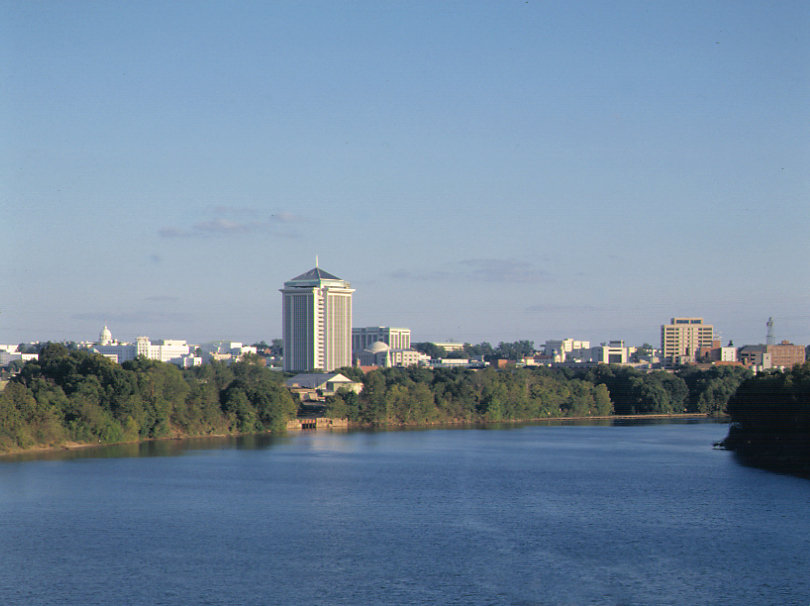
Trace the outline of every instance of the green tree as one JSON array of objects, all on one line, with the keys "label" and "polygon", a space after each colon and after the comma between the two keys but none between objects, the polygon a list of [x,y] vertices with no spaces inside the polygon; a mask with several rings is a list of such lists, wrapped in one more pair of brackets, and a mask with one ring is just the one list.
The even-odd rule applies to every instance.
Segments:
[{"label": "green tree", "polygon": [[287,389],[282,385],[280,375],[264,367],[246,363],[237,363],[233,365],[234,379],[226,390],[226,399],[229,390],[239,390],[243,392],[254,409],[257,422],[257,431],[265,430],[280,431],[284,429],[288,420],[294,417],[297,410],[297,405]]},{"label": "green tree", "polygon": [[464,344],[464,351],[467,357],[472,357],[482,356],[489,357],[493,356],[495,350],[489,342],[484,342],[474,345],[467,343]]},{"label": "green tree", "polygon": [[729,400],[743,381],[753,376],[750,370],[741,367],[723,366],[713,366],[707,370],[699,370],[692,368],[687,368],[678,373],[688,386],[689,393],[688,400],[689,410],[702,413],[718,415],[724,412]]},{"label": "green tree", "polygon": [[340,367],[333,372],[337,373],[342,374],[349,379],[355,382],[362,382],[364,378],[365,374],[360,368],[351,366],[344,367]]},{"label": "green tree", "polygon": [[261,431],[262,427],[256,413],[256,409],[250,404],[248,397],[244,390],[238,387],[233,386],[226,389],[224,396],[224,401],[222,405],[222,409],[230,420],[229,427],[230,431],[237,431],[241,433],[248,433]]},{"label": "green tree", "polygon": [[503,358],[509,360],[516,361],[535,352],[533,341],[525,340],[510,342],[500,342],[494,353],[495,357]]},{"label": "green tree", "polygon": [[326,398],[325,416],[332,418],[348,418],[348,408],[345,401],[345,397],[347,390],[341,388],[334,394]]},{"label": "green tree", "polygon": [[0,396],[0,445],[5,449],[18,447],[25,448],[33,445],[36,441],[29,427],[30,420],[36,415],[37,403],[30,391],[22,384],[18,382],[9,382]]},{"label": "green tree", "polygon": [[389,417],[386,396],[387,389],[385,377],[382,371],[378,369],[367,373],[364,378],[364,386],[360,396],[359,422],[373,424],[383,424],[387,422]]},{"label": "green tree", "polygon": [[445,349],[431,342],[420,342],[411,344],[412,348],[424,354],[429,355],[431,359],[439,359],[447,357],[447,353]]}]

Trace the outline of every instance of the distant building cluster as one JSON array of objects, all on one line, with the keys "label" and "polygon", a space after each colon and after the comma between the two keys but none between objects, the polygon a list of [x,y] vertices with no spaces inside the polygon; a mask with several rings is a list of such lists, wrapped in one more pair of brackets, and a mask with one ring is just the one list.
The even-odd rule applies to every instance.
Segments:
[{"label": "distant building cluster", "polygon": [[105,325],[100,334],[98,343],[89,347],[93,352],[98,353],[118,363],[122,363],[142,356],[148,359],[172,363],[184,368],[202,365],[202,359],[185,340],[163,339],[153,342],[146,336],[137,337],[135,343],[119,342],[113,339],[110,329]]},{"label": "distant building cluster", "polygon": [[[245,345],[240,342],[228,341],[216,341],[199,345],[188,344],[186,340],[170,339],[151,340],[146,336],[137,337],[135,343],[119,341],[113,338],[110,328],[105,325],[101,331],[96,342],[82,342],[75,344],[78,348],[87,350],[101,355],[119,364],[141,356],[147,359],[171,363],[183,368],[197,367],[211,360],[229,362],[241,359],[248,354],[257,354],[257,347]],[[22,362],[38,359],[38,354],[19,352],[19,345],[0,345],[0,367],[5,367],[15,360]]]},{"label": "distant building cluster", "polygon": [[738,352],[739,360],[743,365],[759,369],[782,368],[782,369],[791,368],[796,364],[802,364],[806,359],[806,350],[804,346],[792,344],[786,340],[779,344],[765,345],[749,345],[741,347]]},{"label": "distant building cluster", "polygon": [[[349,282],[321,269],[316,261],[314,268],[285,282],[280,290],[282,297],[282,349],[280,345],[256,347],[233,341],[223,340],[195,345],[179,339],[152,340],[144,335],[132,342],[118,342],[107,325],[103,326],[97,341],[76,344],[119,363],[143,357],[189,368],[213,361],[230,363],[251,355],[272,369],[298,373],[290,385],[304,394],[331,393],[341,381],[353,383],[344,376],[332,372],[352,365],[364,369],[383,367],[480,368],[490,364],[501,367],[511,362],[490,356],[468,355],[464,344],[450,341],[432,342],[434,357],[412,348],[410,328],[386,326],[352,327],[352,296],[355,291]],[[672,317],[669,322],[660,326],[660,346],[628,346],[624,340],[610,340],[593,346],[590,341],[571,338],[547,340],[541,348],[517,361],[518,365],[578,367],[605,364],[631,365],[642,368],[663,368],[691,364],[742,365],[758,371],[774,368],[789,368],[806,360],[807,348],[784,341],[776,345],[772,338],[773,320],[769,317],[767,343],[734,347],[731,342],[724,346],[714,328],[700,317]],[[38,355],[22,345],[0,345],[0,368],[34,359]],[[437,357],[442,350],[446,357]]]},{"label": "distant building cluster", "polygon": [[367,366],[408,366],[418,364],[423,360],[423,355],[410,348],[411,331],[406,328],[380,327],[352,328],[352,295],[354,291],[349,282],[325,271],[316,265],[314,268],[285,282],[282,289],[282,324],[284,351],[284,370],[291,372],[332,371],[338,368],[354,365]]},{"label": "distant building cluster", "polygon": [[626,346],[624,340],[613,340],[592,346],[588,340],[567,339],[546,341],[542,349],[531,356],[524,357],[522,363],[528,366],[537,365],[572,367],[587,365],[606,364],[629,364],[640,348]]}]

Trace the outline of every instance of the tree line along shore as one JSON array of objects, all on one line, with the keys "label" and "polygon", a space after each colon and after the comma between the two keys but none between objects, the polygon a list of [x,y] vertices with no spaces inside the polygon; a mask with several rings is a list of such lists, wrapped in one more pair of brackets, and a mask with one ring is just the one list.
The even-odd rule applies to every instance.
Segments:
[{"label": "tree line along shore", "polygon": [[[0,453],[73,442],[90,444],[128,442],[158,438],[280,432],[299,411],[299,403],[284,385],[285,376],[249,360],[232,364],[214,363],[182,371],[174,365],[140,358],[120,365],[98,355],[50,343],[43,348],[37,361],[28,362],[0,393]],[[705,370],[687,367],[676,371],[643,373],[628,367],[606,365],[582,370],[540,368],[466,369],[384,368],[364,373],[355,367],[338,370],[364,386],[361,393],[340,392],[325,401],[325,415],[348,420],[351,426],[417,425],[532,420],[545,418],[677,413],[722,414],[735,390],[753,375],[741,367],[715,367]]]},{"label": "tree line along shore", "polygon": [[760,374],[743,382],[729,401],[727,408],[731,421],[728,436],[720,443],[724,448],[734,451],[743,462],[760,467],[810,478],[810,361],[784,372],[773,372]]}]

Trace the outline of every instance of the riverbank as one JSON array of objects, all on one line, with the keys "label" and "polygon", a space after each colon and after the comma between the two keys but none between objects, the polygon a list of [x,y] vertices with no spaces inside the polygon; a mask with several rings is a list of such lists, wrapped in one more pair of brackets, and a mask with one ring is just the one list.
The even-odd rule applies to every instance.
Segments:
[{"label": "riverbank", "polygon": [[[728,417],[691,413],[674,413],[670,414],[653,414],[553,417],[496,421],[447,421],[432,423],[423,423],[375,425],[350,423],[343,419],[331,419],[323,417],[318,419],[292,419],[287,425],[286,431],[290,433],[301,431],[346,431],[354,429],[373,429],[381,431],[388,430],[470,426],[513,425],[552,422],[556,423],[598,421],[659,419],[711,419],[724,420]],[[17,448],[0,452],[0,461],[22,454],[52,453],[62,451],[69,451],[119,445],[166,441],[213,438],[227,438],[254,435],[269,435],[273,431],[243,433],[238,432],[195,435],[175,433],[169,436],[132,441],[113,442],[109,443],[69,441],[50,445],[37,445],[26,448]]]},{"label": "riverbank", "polygon": [[201,435],[197,434],[182,434],[176,433],[172,435],[153,438],[115,442],[85,442],[67,441],[49,445],[35,445],[30,447],[9,449],[0,451],[0,460],[23,454],[52,453],[62,451],[70,451],[126,445],[133,445],[156,442],[178,441],[196,439],[239,437],[249,435],[261,435],[272,434],[273,432],[243,433],[218,433]]},{"label": "riverbank", "polygon": [[701,413],[669,413],[665,414],[600,415],[580,416],[556,416],[515,419],[489,420],[444,420],[426,423],[390,423],[384,424],[358,423],[348,422],[348,429],[379,429],[384,430],[388,428],[424,428],[448,426],[462,426],[467,425],[472,426],[518,424],[527,424],[545,422],[570,422],[624,420],[665,419],[706,419],[729,420],[726,415],[712,415]]}]

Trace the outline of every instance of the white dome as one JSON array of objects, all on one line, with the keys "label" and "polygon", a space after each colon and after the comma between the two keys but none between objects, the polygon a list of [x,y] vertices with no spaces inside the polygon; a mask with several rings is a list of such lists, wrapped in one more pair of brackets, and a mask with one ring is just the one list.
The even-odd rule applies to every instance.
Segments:
[{"label": "white dome", "polygon": [[100,333],[99,338],[99,343],[102,345],[106,345],[112,343],[112,335],[110,329],[105,325]]},{"label": "white dome", "polygon": [[367,348],[363,351],[373,354],[376,354],[386,352],[390,350],[390,347],[385,343],[381,341],[377,341],[372,344]]}]

